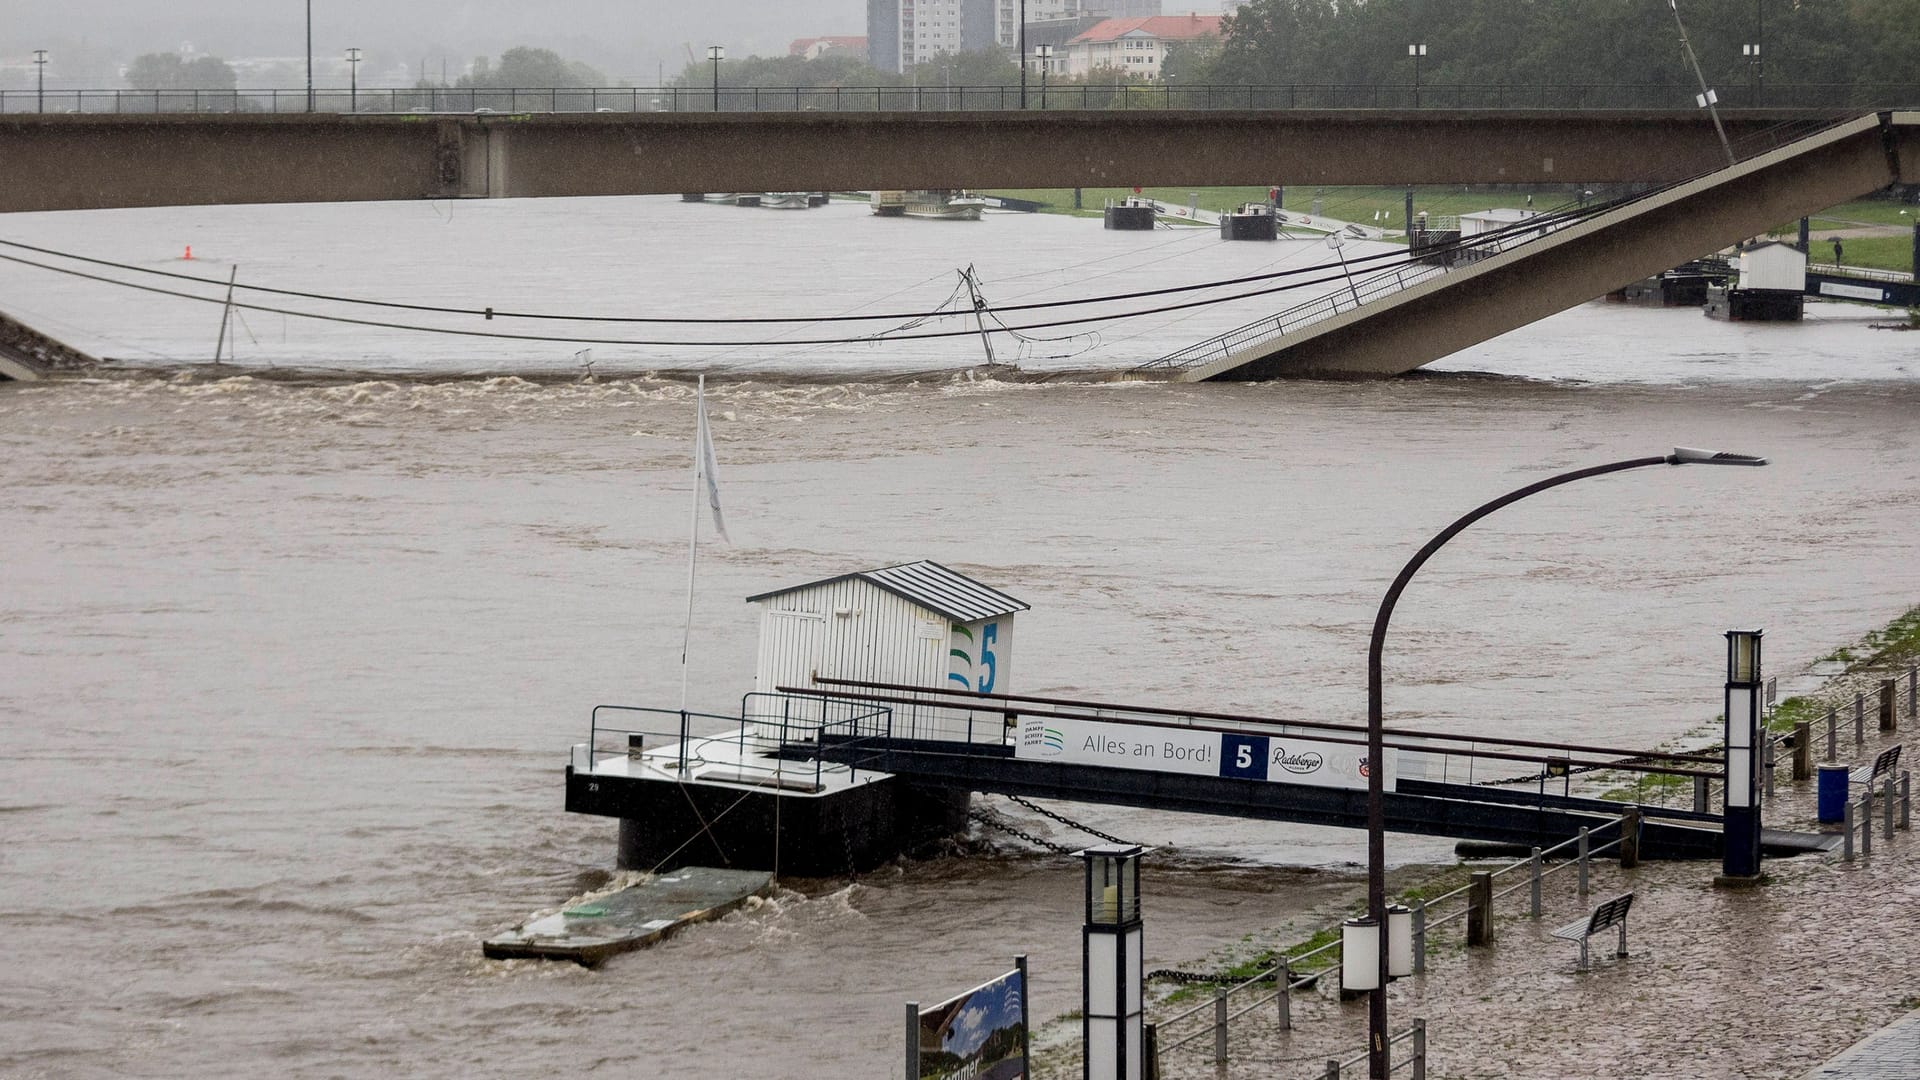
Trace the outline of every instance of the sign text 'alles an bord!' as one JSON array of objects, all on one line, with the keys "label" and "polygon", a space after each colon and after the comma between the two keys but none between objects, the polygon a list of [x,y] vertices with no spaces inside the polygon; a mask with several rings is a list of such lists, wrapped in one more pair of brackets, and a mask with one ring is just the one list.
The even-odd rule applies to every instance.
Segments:
[{"label": "sign text 'alles an bord!'", "polygon": [[[1288,735],[1255,734],[1031,716],[1021,718],[1015,757],[1022,759],[1355,789],[1364,789],[1369,781],[1365,746],[1317,741]],[[1394,750],[1385,754],[1384,790],[1394,790],[1397,770]]]}]

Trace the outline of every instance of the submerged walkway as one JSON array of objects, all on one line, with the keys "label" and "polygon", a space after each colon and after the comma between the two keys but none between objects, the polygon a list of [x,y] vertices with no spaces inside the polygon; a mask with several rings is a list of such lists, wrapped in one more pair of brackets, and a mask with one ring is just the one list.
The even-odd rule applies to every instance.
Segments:
[{"label": "submerged walkway", "polygon": [[[1920,831],[1898,831],[1890,842],[1876,832],[1871,853],[1849,862],[1829,853],[1766,861],[1767,885],[1751,889],[1716,889],[1711,862],[1646,863],[1625,872],[1612,862],[1597,865],[1590,896],[1578,897],[1570,871],[1546,878],[1541,919],[1528,918],[1526,888],[1495,903],[1495,944],[1467,949],[1458,920],[1431,932],[1426,974],[1396,981],[1390,991],[1390,1017],[1397,1031],[1419,1016],[1428,1022],[1429,1076],[1466,1080],[1558,1080],[1565,1077],[1625,1077],[1682,1080],[1920,1080],[1920,1020],[1910,1013],[1920,992],[1920,935],[1906,932],[1920,879]],[[1365,1002],[1340,1003],[1328,989],[1294,993],[1292,1031],[1280,1031],[1271,1005],[1258,1008],[1231,1026],[1229,1064],[1216,1072],[1208,1034],[1161,1059],[1167,1080],[1304,1080],[1324,1076],[1327,1058],[1349,1059],[1365,1043]],[[1615,959],[1610,936],[1595,946],[1591,973],[1576,973],[1577,949],[1549,933],[1626,889],[1637,893],[1629,922],[1629,958]],[[1783,761],[1768,824],[1813,828],[1815,785],[1789,782]],[[1348,913],[1342,906],[1249,936],[1242,949],[1297,943]],[[1882,734],[1869,730],[1863,748],[1843,739],[1841,761],[1863,762],[1883,747],[1914,738],[1911,730]],[[1038,1069],[1040,1080],[1077,1076],[1077,1060]],[[1149,1005],[1149,1020],[1162,1020],[1192,1002]],[[1892,1021],[1880,1038],[1847,1048]]]},{"label": "submerged walkway", "polygon": [[1920,1011],[1916,1011],[1889,1025],[1828,1062],[1807,1076],[1806,1080],[1910,1080],[1920,1075]]}]

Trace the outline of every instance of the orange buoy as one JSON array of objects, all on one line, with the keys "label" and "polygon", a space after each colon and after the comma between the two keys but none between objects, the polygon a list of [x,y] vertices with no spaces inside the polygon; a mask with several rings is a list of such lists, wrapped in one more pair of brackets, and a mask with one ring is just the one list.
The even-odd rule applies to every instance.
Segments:
[{"label": "orange buoy", "polygon": [[191,261],[193,257],[191,245],[187,245],[182,259]]}]

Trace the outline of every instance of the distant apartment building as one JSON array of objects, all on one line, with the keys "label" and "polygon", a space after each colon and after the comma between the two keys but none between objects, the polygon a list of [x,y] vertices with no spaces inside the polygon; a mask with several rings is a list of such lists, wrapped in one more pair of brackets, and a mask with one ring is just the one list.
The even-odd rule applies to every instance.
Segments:
[{"label": "distant apartment building", "polygon": [[[868,0],[867,54],[870,63],[879,69],[898,73],[941,54],[985,50],[997,47],[1011,53],[1019,48],[1021,0]],[[1025,0],[1024,13],[1028,28],[1028,46],[1030,52],[1038,27],[1085,19],[1110,18],[1142,18],[1160,15],[1163,0]]]},{"label": "distant apartment building", "polygon": [[1067,75],[1084,75],[1099,69],[1111,69],[1152,79],[1159,79],[1162,63],[1171,47],[1186,42],[1220,37],[1223,16],[1217,15],[1176,15],[1108,19],[1101,21],[1068,41],[1065,61],[1055,69]]},{"label": "distant apartment building", "polygon": [[919,63],[927,62],[942,54],[989,50],[996,44],[996,7],[1001,0],[868,0],[868,36],[869,62],[882,70],[900,73]]},{"label": "distant apartment building", "polygon": [[828,55],[844,56],[865,61],[868,54],[868,38],[859,36],[828,36],[796,39],[789,45],[789,55],[812,60]]}]

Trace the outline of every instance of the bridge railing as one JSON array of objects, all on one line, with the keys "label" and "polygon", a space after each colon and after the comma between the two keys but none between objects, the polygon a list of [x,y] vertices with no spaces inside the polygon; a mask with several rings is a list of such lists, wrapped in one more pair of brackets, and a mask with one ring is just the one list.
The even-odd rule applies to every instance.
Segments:
[{"label": "bridge railing", "polygon": [[[458,87],[279,89],[100,89],[0,90],[0,113],[175,114],[216,113],[509,113],[1002,111],[1035,110],[1195,110],[1381,109],[1562,110],[1691,109],[1695,88],[1681,84],[1558,83],[1550,84],[1371,84],[1311,83],[1235,85],[1181,84],[1174,80],[1146,83],[1071,83],[1042,86],[1033,78],[1023,100],[1019,85],[764,87],[561,87],[481,88]],[[1920,103],[1920,84],[1836,83],[1769,84],[1765,89],[1721,89],[1722,104],[1730,108],[1856,110]]]},{"label": "bridge railing", "polygon": [[1469,239],[1427,261],[1408,263],[1356,279],[1350,276],[1334,291],[1174,352],[1134,369],[1141,372],[1182,370],[1225,359],[1249,349],[1259,347],[1442,276],[1461,265],[1508,251],[1573,222],[1574,218],[1541,216],[1536,222],[1531,219],[1504,230]]}]

